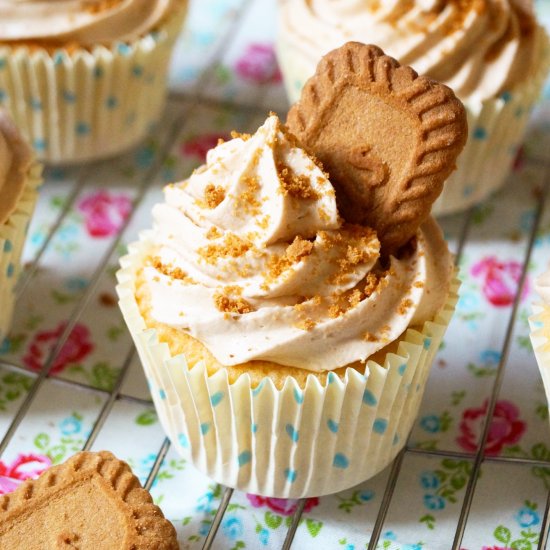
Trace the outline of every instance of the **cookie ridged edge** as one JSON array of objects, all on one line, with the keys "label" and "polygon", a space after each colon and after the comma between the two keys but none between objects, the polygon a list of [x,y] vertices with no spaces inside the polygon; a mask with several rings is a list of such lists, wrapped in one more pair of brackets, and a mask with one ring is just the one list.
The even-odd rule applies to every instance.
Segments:
[{"label": "cookie ridged edge", "polygon": [[118,459],[109,451],[79,452],[64,463],[50,468],[34,480],[26,480],[13,492],[0,496],[0,523],[4,520],[2,516],[10,515],[20,508],[32,506],[32,499],[48,491],[59,491],[75,482],[75,479],[86,479],[98,474],[129,508],[129,512],[135,521],[135,536],[131,546],[132,550],[149,550],[153,548],[160,550],[175,550],[179,548],[174,527],[164,516],[159,507],[154,504],[148,491],[142,488],[138,479],[132,472],[127,463]]},{"label": "cookie ridged edge", "polygon": [[[290,109],[287,120],[287,126],[306,147],[322,129],[326,112],[343,88],[351,85],[382,97],[388,103],[396,104],[398,108],[409,113],[418,121],[421,131],[414,155],[414,167],[405,179],[399,181],[396,189],[392,189],[384,208],[378,208],[376,217],[365,221],[376,229],[386,251],[394,251],[409,240],[429,214],[433,203],[442,191],[444,182],[455,168],[456,159],[464,146],[467,138],[467,121],[464,107],[450,88],[427,77],[418,75],[411,67],[401,65],[376,46],[349,41],[342,47],[327,54],[318,65],[315,75],[306,82],[300,100]],[[366,220],[351,220],[360,224]]]}]

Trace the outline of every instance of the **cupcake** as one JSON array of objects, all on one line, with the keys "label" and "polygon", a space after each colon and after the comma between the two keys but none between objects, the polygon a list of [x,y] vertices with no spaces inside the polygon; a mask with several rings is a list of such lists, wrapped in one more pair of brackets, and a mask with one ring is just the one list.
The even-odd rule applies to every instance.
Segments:
[{"label": "cupcake", "polygon": [[168,65],[171,51],[186,12],[187,0],[142,0],[114,1],[92,0],[88,1],[72,0],[59,3],[38,1],[22,2],[0,1],[0,104],[9,110],[23,133],[33,146],[39,159],[52,163],[73,163],[111,156],[131,147],[141,140],[159,118],[164,103]]},{"label": "cupcake", "polygon": [[530,2],[479,0],[469,2],[431,1],[426,2],[358,0],[346,1],[316,0],[281,0],[277,53],[291,101],[297,98],[304,83],[313,72],[320,57],[328,51],[350,40],[377,44],[401,62],[415,67],[418,71],[450,86],[466,107],[471,137],[458,162],[458,167],[433,209],[433,214],[442,215],[464,209],[483,200],[503,184],[523,139],[530,112],[539,94],[549,67],[548,39],[544,29],[536,22]]},{"label": "cupcake", "polygon": [[14,287],[21,269],[20,259],[30,219],[36,202],[38,186],[40,182],[41,167],[33,161],[33,153],[4,109],[0,109],[0,298],[0,341],[8,332],[13,312],[14,300]]},{"label": "cupcake", "polygon": [[529,320],[531,331],[530,335],[532,344],[540,371],[547,397],[550,395],[550,271],[547,271],[536,278],[535,289],[540,297],[540,301],[533,306],[534,315]]},{"label": "cupcake", "polygon": [[[369,478],[386,466],[404,445],[415,418],[432,361],[453,312],[457,289],[451,255],[429,210],[466,139],[465,112],[450,90],[387,58],[378,48],[350,43],[326,56],[284,124],[272,113],[254,135],[238,135],[208,152],[207,162],[185,181],[165,187],[165,201],[153,209],[154,227],[131,246],[118,274],[120,305],[142,361],[162,424],[178,451],[216,481],[252,493],[285,498],[321,495],[339,491]],[[403,98],[413,91],[422,98],[423,118]],[[384,82],[369,67],[386,67]]]}]

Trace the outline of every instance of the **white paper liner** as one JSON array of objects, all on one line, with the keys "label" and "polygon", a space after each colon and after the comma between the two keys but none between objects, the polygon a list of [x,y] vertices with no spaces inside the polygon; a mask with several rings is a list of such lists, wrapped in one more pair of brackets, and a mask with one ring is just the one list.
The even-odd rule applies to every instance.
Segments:
[{"label": "white paper liner", "polygon": [[33,164],[30,169],[23,193],[16,206],[15,210],[0,227],[0,344],[9,331],[13,314],[14,302],[14,289],[21,270],[21,256],[29,224],[36,202],[38,194],[37,190],[41,180],[42,167],[38,164]]},{"label": "white paper liner", "polygon": [[454,310],[459,282],[454,280],[448,302],[434,322],[426,322],[422,333],[409,329],[401,340],[397,354],[387,354],[384,366],[368,360],[365,376],[350,367],[343,381],[331,373],[324,388],[315,376],[309,376],[305,388],[301,389],[293,378],[288,378],[282,390],[277,390],[269,377],[252,389],[249,375],[241,375],[233,385],[228,382],[227,372],[222,370],[209,377],[202,362],[190,368],[183,354],[172,358],[167,344],[159,342],[155,329],[147,329],[135,298],[135,272],[143,263],[151,246],[145,232],[139,242],[129,246],[130,253],[121,259],[117,290],[121,309],[139,353],[162,425],[178,452],[215,481],[250,493],[283,498],[318,496],[343,490],[373,476],[390,463],[404,445],[417,415],[431,364]]},{"label": "white paper liner", "polygon": [[529,319],[530,329],[531,327],[530,337],[537,362],[541,375],[548,403],[550,404],[550,341],[547,336],[550,331],[550,307],[543,304],[533,304],[533,314]]},{"label": "white paper liner", "polygon": [[[547,39],[545,34],[545,45],[537,75],[513,90],[502,94],[496,98],[483,101],[465,101],[469,131],[468,141],[457,162],[457,169],[446,182],[442,193],[432,208],[432,215],[439,216],[463,210],[484,200],[504,184],[523,140],[531,112],[538,98],[548,71],[550,60]],[[277,42],[277,53],[288,96],[291,104],[299,99],[302,86],[311,74],[311,63],[293,47],[284,32],[280,29]]]},{"label": "white paper liner", "polygon": [[116,43],[111,47],[97,46],[88,51],[84,48],[73,51],[57,50],[51,53],[42,48],[13,47],[7,46],[0,47],[0,104],[8,109],[16,123],[35,151],[38,158],[49,163],[69,163],[80,162],[114,155],[136,144],[148,133],[159,118],[165,99],[168,67],[171,51],[182,24],[186,10],[183,6],[159,29],[132,43]]}]

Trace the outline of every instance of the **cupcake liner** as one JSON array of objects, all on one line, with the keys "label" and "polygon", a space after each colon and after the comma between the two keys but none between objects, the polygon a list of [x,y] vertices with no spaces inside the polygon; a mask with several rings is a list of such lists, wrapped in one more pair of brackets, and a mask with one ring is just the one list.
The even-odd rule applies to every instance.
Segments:
[{"label": "cupcake liner", "polygon": [[[498,97],[482,101],[470,100],[464,101],[468,119],[469,139],[457,162],[457,170],[448,178],[441,195],[432,207],[432,215],[440,216],[463,210],[482,201],[504,184],[523,140],[531,112],[539,96],[550,65],[550,57],[548,40],[545,34],[541,51],[541,62],[536,76]],[[314,69],[309,61],[293,48],[285,33],[280,30],[277,43],[277,53],[290,103],[295,102],[299,99],[303,85]]]},{"label": "cupcake liner", "polygon": [[181,27],[186,10],[182,8],[167,20],[161,28],[131,43],[116,43],[110,47],[96,46],[89,50],[82,48],[75,51],[59,50],[49,52],[45,49],[20,46],[0,46],[0,104],[9,110],[24,135],[34,148],[38,158],[51,163],[68,163],[85,161],[114,155],[136,144],[147,134],[159,118],[164,102],[170,53]]},{"label": "cupcake liner", "polygon": [[231,385],[224,369],[209,377],[203,362],[190,366],[183,354],[172,357],[167,344],[159,342],[156,331],[146,327],[135,298],[135,274],[146,258],[151,246],[146,232],[139,242],[131,245],[129,254],[121,259],[117,290],[121,309],[137,348],[163,428],[180,454],[217,482],[244,491],[271,497],[294,498],[322,495],[340,491],[372,477],[390,463],[404,445],[417,415],[431,364],[452,315],[457,298],[458,281],[454,281],[447,304],[433,322],[426,322],[421,333],[410,328],[402,337],[396,354],[388,353],[383,366],[368,360],[364,375],[349,367],[343,380],[334,374],[329,374],[327,384],[323,387],[315,376],[309,376],[303,389],[290,376],[279,391],[268,377],[256,387],[252,387],[249,375],[242,375]]},{"label": "cupcake liner", "polygon": [[548,335],[550,324],[550,307],[543,304],[533,304],[533,315],[529,318],[530,330],[531,328],[530,337],[537,362],[541,375],[548,403],[550,404],[550,342]]},{"label": "cupcake liner", "polygon": [[14,305],[14,289],[21,270],[21,256],[29,224],[36,202],[38,194],[37,190],[41,181],[41,173],[42,167],[38,164],[34,164],[30,169],[23,193],[16,206],[15,210],[8,218],[5,223],[0,225],[0,343],[7,334],[10,328]]}]

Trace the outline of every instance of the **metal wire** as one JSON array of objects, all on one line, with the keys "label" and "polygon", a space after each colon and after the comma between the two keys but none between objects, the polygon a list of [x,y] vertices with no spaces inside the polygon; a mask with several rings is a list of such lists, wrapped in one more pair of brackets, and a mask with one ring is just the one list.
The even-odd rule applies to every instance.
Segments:
[{"label": "metal wire", "polygon": [[[159,171],[178,134],[183,130],[192,112],[199,104],[209,106],[224,106],[252,117],[265,112],[255,104],[245,105],[228,101],[219,101],[203,97],[202,92],[213,75],[217,64],[233,38],[253,0],[245,0],[227,28],[225,35],[212,55],[211,61],[188,93],[171,93],[171,98],[182,104],[178,117],[170,123],[168,131],[164,133],[156,162],[140,181],[132,212],[99,262],[88,287],[75,306],[62,334],[49,354],[41,371],[36,373],[12,362],[0,360],[0,367],[19,372],[33,379],[32,384],[0,443],[0,456],[4,453],[46,379],[54,383],[95,393],[106,398],[94,422],[92,430],[83,446],[83,451],[92,447],[117,401],[127,401],[146,406],[152,406],[151,400],[125,395],[121,391],[134,356],[133,348],[126,355],[114,386],[109,391],[76,381],[49,376],[51,369],[76,323],[92,299],[107,266],[133,216]],[[528,466],[550,467],[550,462],[520,457],[486,457],[484,452],[509,353],[511,338],[534,241],[542,216],[549,184],[550,172],[545,177],[543,197],[538,206],[525,255],[519,286],[505,335],[501,358],[493,385],[484,427],[477,452],[472,454],[455,451],[424,450],[406,445],[392,465],[368,545],[368,550],[374,550],[378,544],[406,454],[439,457],[445,457],[472,461],[472,468],[466,489],[452,547],[458,550],[463,538],[474,496],[479,472],[483,461]],[[89,168],[80,173],[49,233],[22,276],[17,287],[17,300],[21,300],[37,272],[42,259],[82,191],[91,183],[93,175]],[[234,493],[232,488],[224,488],[220,503],[202,547],[207,550],[212,547],[221,523]],[[289,550],[292,546],[307,500],[299,499],[281,549]],[[166,437],[155,456],[155,460],[146,480],[145,489],[151,487],[170,448],[170,442]],[[471,208],[464,216],[462,228],[457,245],[456,257],[459,262],[472,225],[472,219],[475,209]],[[540,534],[538,550],[546,549],[550,520],[550,495],[549,491]],[[530,164],[548,166],[548,162],[540,159],[530,159]]]}]

